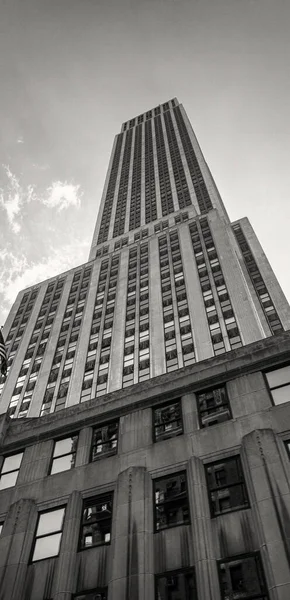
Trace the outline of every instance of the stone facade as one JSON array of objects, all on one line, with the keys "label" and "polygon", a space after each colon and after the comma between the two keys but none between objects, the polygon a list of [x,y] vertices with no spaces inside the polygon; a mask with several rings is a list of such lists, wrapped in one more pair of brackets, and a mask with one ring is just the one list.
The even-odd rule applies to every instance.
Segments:
[{"label": "stone facade", "polygon": [[[215,357],[123,390],[118,390],[97,401],[93,400],[44,417],[11,420],[2,414],[0,423],[1,457],[24,451],[16,485],[0,491],[0,522],[3,526],[0,538],[0,600],[71,600],[74,594],[97,589],[106,590],[108,600],[154,600],[156,575],[188,568],[194,568],[198,600],[221,600],[218,572],[219,560],[259,553],[270,600],[287,600],[290,596],[290,548],[289,544],[290,502],[290,464],[284,441],[290,440],[290,402],[274,406],[263,372],[286,363],[290,350],[290,334],[284,333],[233,351],[225,356]],[[209,462],[227,459],[232,456],[240,456],[249,502],[248,507],[215,516],[211,516],[205,469]],[[155,531],[153,488],[155,479],[181,472],[186,473],[190,517],[188,523]],[[113,492],[113,506],[110,543],[80,550],[79,543],[83,500]],[[59,555],[32,563],[31,556],[39,512],[65,506],[65,517]],[[231,409],[231,419],[209,427],[199,427],[196,393],[222,385],[226,386]],[[181,398],[183,433],[154,443],[152,410],[177,398]],[[117,453],[91,462],[92,428],[115,420],[119,421]],[[74,434],[79,436],[74,468],[49,476],[54,441]]]}]

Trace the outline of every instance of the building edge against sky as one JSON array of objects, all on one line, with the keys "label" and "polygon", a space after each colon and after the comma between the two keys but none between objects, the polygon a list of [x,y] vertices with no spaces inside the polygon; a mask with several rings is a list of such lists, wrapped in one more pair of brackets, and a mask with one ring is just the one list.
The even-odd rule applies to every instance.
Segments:
[{"label": "building edge against sky", "polygon": [[181,600],[290,600],[290,553],[289,536],[290,510],[290,308],[247,217],[231,223],[184,110],[176,98],[124,123],[115,139],[88,262],[19,293],[2,332],[8,347],[8,375],[0,402],[0,600],[170,600],[173,596]]}]

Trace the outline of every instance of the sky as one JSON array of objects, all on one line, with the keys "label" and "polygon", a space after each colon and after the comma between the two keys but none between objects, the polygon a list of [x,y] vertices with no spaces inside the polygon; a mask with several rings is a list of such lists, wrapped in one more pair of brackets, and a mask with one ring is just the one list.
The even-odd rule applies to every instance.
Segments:
[{"label": "sky", "polygon": [[289,301],[290,299],[290,272],[288,264],[290,253],[289,153],[290,143],[290,38],[289,34],[290,6],[288,0],[0,0],[0,79],[1,83],[0,106],[0,326],[4,322],[19,290],[86,262],[114,137],[123,122],[175,96],[184,105],[231,219],[248,216]]}]

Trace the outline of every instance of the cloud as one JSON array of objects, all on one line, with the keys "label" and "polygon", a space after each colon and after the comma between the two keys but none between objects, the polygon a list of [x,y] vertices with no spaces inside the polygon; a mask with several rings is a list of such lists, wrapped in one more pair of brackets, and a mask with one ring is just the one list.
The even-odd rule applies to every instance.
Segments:
[{"label": "cloud", "polygon": [[24,142],[23,138],[21,137],[20,136],[17,140],[18,145],[19,143],[23,144]]},{"label": "cloud", "polygon": [[15,234],[19,233],[20,229],[20,225],[15,221],[16,217],[20,212],[22,206],[24,202],[24,200],[20,184],[18,179],[12,173],[8,165],[2,165],[8,179],[8,183],[6,192],[3,188],[0,188],[0,205],[6,212],[8,220],[11,226],[12,230]]},{"label": "cloud", "polygon": [[34,184],[23,187],[20,183],[19,179],[13,174],[8,165],[2,165],[5,173],[7,182],[5,188],[0,188],[0,206],[6,213],[9,223],[14,234],[19,234],[21,227],[21,212],[24,207],[33,201],[50,209],[57,209],[57,213],[70,207],[79,208],[81,203],[82,193],[80,190],[80,185],[75,185],[66,181],[65,182],[57,181],[53,182],[45,191],[39,192]]},{"label": "cloud", "polygon": [[49,169],[49,165],[46,164],[42,165],[41,165],[37,163],[32,163],[32,166],[37,169],[40,170],[45,170]]},{"label": "cloud", "polygon": [[2,314],[5,318],[11,305],[14,302],[19,291],[48,279],[68,270],[87,260],[87,256],[89,244],[89,239],[84,239],[80,240],[74,239],[74,241],[66,244],[56,249],[50,249],[49,255],[36,262],[28,262],[24,255],[17,255],[8,250],[4,250],[0,251],[0,290]]},{"label": "cloud", "polygon": [[67,182],[55,181],[48,189],[46,198],[43,199],[43,203],[47,206],[51,208],[57,207],[57,211],[59,212],[71,206],[78,208],[80,207],[82,193],[81,195],[79,191],[80,186],[71,184]]}]

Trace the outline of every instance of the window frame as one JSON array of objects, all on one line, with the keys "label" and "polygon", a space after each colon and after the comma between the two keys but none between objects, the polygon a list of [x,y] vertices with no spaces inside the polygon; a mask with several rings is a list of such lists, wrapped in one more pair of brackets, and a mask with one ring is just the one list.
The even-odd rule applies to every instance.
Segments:
[{"label": "window frame", "polygon": [[[207,429],[212,426],[218,425],[229,421],[233,419],[230,400],[228,392],[226,383],[216,386],[199,390],[195,392],[197,412],[198,414],[199,429]],[[199,395],[209,393],[222,388],[223,388],[225,392],[229,414],[229,419],[216,423],[212,425],[202,425],[202,416],[200,410],[199,399]],[[218,412],[212,414],[218,416]]]},{"label": "window frame", "polygon": [[[184,434],[184,427],[183,418],[182,403],[181,398],[180,396],[175,399],[169,401],[163,402],[161,405],[157,404],[152,407],[152,433],[153,443],[156,443],[177,437]],[[156,439],[156,428],[159,425],[155,425],[155,412],[156,410],[168,407],[173,404],[179,404],[180,409],[180,413],[181,427],[182,431],[178,433],[168,437],[158,439],[157,437]]]},{"label": "window frame", "polygon": [[[153,532],[154,534],[162,532],[162,531],[176,527],[178,527],[190,525],[191,521],[190,505],[189,500],[188,486],[187,477],[187,473],[186,468],[177,473],[176,471],[167,474],[162,476],[158,476],[153,478],[153,512],[154,510],[153,519],[153,525],[154,523]],[[180,523],[176,523],[159,529],[157,529],[156,508],[158,506],[155,501],[155,490],[156,482],[160,481],[164,479],[168,479],[176,477],[181,475],[185,475],[185,485],[186,493],[188,508],[188,513],[189,517],[187,522]]]},{"label": "window frame", "polygon": [[[45,560],[55,559],[59,556],[61,547],[64,525],[66,516],[66,512],[67,504],[62,504],[59,506],[55,506],[52,508],[38,511],[36,525],[34,533],[30,556],[28,564],[33,564],[41,562]],[[33,560],[33,557],[35,549],[37,539],[51,536],[56,534],[61,532],[61,536],[58,553],[56,555],[50,556],[35,560]],[[46,514],[50,512],[53,512],[64,508],[64,512],[62,524],[62,529],[58,530],[54,530],[54,531],[48,534],[37,536],[37,531],[39,524],[41,515]]]},{"label": "window frame", "polygon": [[[55,475],[66,472],[66,471],[70,471],[73,469],[66,469],[62,471],[59,471],[55,473],[51,473],[51,471],[53,464],[54,459],[69,455],[69,454],[75,454],[75,459],[76,457],[78,448],[79,438],[79,432],[76,432],[76,433],[58,438],[53,439],[53,451],[52,449],[50,464],[49,462],[48,476]],[[71,452],[60,455],[61,456],[54,457],[55,446],[57,442],[67,439],[72,438],[74,437],[78,437],[77,438],[76,450],[72,453]],[[72,468],[75,468],[75,464],[74,467]]]},{"label": "window frame", "polygon": [[[255,551],[253,552],[249,552],[242,554],[235,555],[221,559],[217,560],[217,566],[221,600],[224,600],[225,597],[223,593],[222,586],[222,575],[220,565],[226,563],[234,562],[241,559],[255,558],[256,562],[259,565],[261,577],[261,582],[265,587],[265,592],[263,589],[259,597],[256,593],[253,597],[245,598],[245,600],[253,600],[263,598],[263,600],[269,600],[269,593],[267,587],[267,583],[261,555],[259,551]],[[258,568],[256,573],[260,574],[259,573]]]},{"label": "window frame", "polygon": [[[89,549],[98,547],[107,546],[111,545],[112,539],[113,511],[114,499],[114,495],[113,491],[109,491],[109,492],[96,495],[87,498],[83,498],[82,511],[80,521],[79,538],[77,552],[85,551]],[[82,546],[83,527],[86,527],[83,523],[84,517],[84,509],[106,501],[110,501],[112,509],[111,511],[110,534],[110,541],[106,542],[105,540],[97,544],[93,544],[89,546]]]},{"label": "window frame", "polygon": [[[17,482],[22,462],[24,455],[25,449],[23,449],[23,450],[19,452],[19,451],[11,453],[12,454],[3,455],[3,461],[1,466],[0,475],[0,483],[1,481],[1,476],[9,474],[18,471],[18,472],[14,485],[3,488],[1,489],[0,487],[0,492],[7,489],[14,488],[17,484]],[[5,473],[1,472],[3,471],[3,467],[5,463],[5,459],[14,456],[19,455],[17,454],[22,454],[22,456],[19,467],[18,469],[13,469]]]},{"label": "window frame", "polygon": [[[95,425],[93,428],[92,434],[92,438],[90,452],[89,463],[93,463],[99,460],[111,457],[118,454],[119,436],[120,424],[120,420],[118,419],[114,419],[99,425]],[[108,453],[104,454],[100,453],[99,457],[94,459],[93,458],[93,448],[98,445],[96,444],[95,446],[94,441],[94,434],[95,430],[105,427],[108,427],[116,423],[117,427],[116,448]]]},{"label": "window frame", "polygon": [[[217,518],[224,515],[243,510],[246,510],[251,508],[247,487],[245,479],[243,467],[240,455],[235,453],[234,455],[219,459],[214,461],[210,461],[204,464],[208,498],[209,506],[210,510],[211,518]],[[242,480],[231,484],[224,485],[219,487],[215,485],[214,489],[210,489],[209,476],[207,470],[209,466],[216,464],[228,462],[234,459],[238,459],[239,464],[242,475]],[[242,506],[232,508],[215,514],[213,508],[213,504],[211,498],[211,492],[214,492],[220,489],[220,490],[227,489],[231,487],[237,486],[243,485],[243,491],[246,501],[246,503]]]},{"label": "window frame", "polygon": [[[289,383],[283,384],[275,387],[271,389],[267,378],[267,374],[276,371],[285,367],[290,367],[290,365],[289,360],[288,362],[277,365],[271,368],[264,371],[263,372],[263,376],[265,383],[266,388],[269,395],[272,406],[282,406],[288,402],[284,402],[277,404],[274,401],[274,399],[272,393],[272,389],[274,390],[289,386],[290,388],[290,381],[289,379]],[[289,400],[290,402],[290,398],[289,396]]]}]

